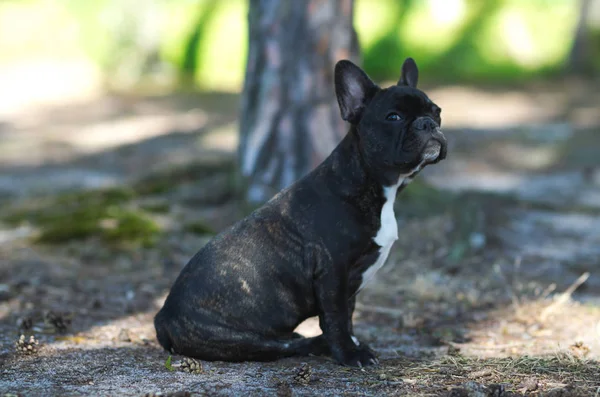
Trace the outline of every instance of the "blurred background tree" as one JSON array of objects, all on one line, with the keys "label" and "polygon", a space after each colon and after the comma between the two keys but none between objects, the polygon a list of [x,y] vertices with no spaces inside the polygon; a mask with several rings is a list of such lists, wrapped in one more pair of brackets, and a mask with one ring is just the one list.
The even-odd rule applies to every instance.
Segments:
[{"label": "blurred background tree", "polygon": [[570,72],[577,74],[593,72],[593,56],[594,58],[593,47],[591,46],[590,33],[590,29],[588,29],[588,21],[590,18],[590,13],[592,4],[592,0],[579,0],[579,14],[576,26],[574,38],[569,57],[569,62]]},{"label": "blurred background tree", "polygon": [[241,171],[248,181],[247,200],[255,204],[263,202],[304,175],[325,159],[341,139],[346,127],[340,117],[336,99],[333,90],[333,71],[335,63],[341,59],[357,60],[358,45],[353,26],[353,0],[317,0],[288,2],[277,0],[250,0],[249,21],[249,51],[242,100],[242,112],[240,122],[240,159]]}]

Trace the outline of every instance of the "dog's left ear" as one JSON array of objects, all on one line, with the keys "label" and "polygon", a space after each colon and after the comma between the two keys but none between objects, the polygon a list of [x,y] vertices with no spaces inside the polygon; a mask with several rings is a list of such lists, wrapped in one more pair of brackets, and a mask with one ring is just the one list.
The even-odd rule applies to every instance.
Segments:
[{"label": "dog's left ear", "polygon": [[335,67],[335,90],[342,117],[344,120],[356,125],[362,117],[362,113],[379,88],[367,75],[363,70],[348,60],[340,60]]},{"label": "dog's left ear", "polygon": [[408,57],[404,62],[402,67],[401,76],[397,84],[398,85],[402,85],[411,87],[416,88],[418,81],[418,69],[416,63],[413,58]]}]

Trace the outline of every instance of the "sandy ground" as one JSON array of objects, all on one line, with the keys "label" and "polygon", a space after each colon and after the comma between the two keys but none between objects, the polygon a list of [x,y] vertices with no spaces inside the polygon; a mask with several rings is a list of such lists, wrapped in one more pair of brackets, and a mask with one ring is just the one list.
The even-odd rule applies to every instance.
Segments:
[{"label": "sandy ground", "polygon": [[[448,87],[434,89],[430,95],[444,107],[444,123],[451,146],[448,161],[425,172],[422,179],[438,189],[419,184],[409,187],[396,206],[401,235],[386,266],[360,295],[355,321],[356,334],[379,352],[381,365],[360,370],[341,367],[326,358],[287,359],[272,363],[202,363],[198,374],[181,372],[182,357],[174,357],[172,371],[164,365],[168,355],[157,346],[151,320],[181,267],[210,237],[185,226],[195,220],[218,232],[241,216],[240,204],[229,183],[236,140],[237,96],[228,94],[133,97],[118,96],[93,98],[77,103],[38,106],[4,113],[0,125],[0,200],[3,216],[32,201],[51,200],[72,189],[88,191],[133,185],[138,180],[151,180],[175,169],[168,188],[135,196],[126,206],[163,208],[151,214],[163,231],[153,246],[115,245],[95,237],[52,245],[33,243],[38,231],[33,223],[0,224],[0,392],[30,396],[65,395],[220,395],[396,395],[509,396],[513,395],[594,396],[600,389],[600,310],[600,146],[597,90],[584,82],[564,82],[511,89]],[[14,347],[21,334],[38,340],[34,354],[22,354]],[[299,329],[308,336],[321,332],[313,319]]]}]

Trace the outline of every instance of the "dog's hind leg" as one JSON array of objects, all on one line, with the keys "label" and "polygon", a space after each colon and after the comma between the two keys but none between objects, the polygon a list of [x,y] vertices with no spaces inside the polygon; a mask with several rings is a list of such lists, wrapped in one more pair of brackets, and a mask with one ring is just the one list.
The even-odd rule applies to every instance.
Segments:
[{"label": "dog's hind leg", "polygon": [[169,352],[210,361],[270,361],[285,357],[329,354],[329,349],[324,337],[320,336],[309,338],[293,333],[276,336],[267,336],[263,334],[231,328],[223,324],[217,324],[207,325],[207,319],[201,322],[179,321],[173,321],[167,312],[161,311],[155,317],[155,327],[159,343]]}]

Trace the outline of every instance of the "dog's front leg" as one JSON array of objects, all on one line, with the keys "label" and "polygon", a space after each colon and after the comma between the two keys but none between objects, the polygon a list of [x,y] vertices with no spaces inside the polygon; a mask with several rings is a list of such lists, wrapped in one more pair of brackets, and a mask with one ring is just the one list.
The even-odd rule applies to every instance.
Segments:
[{"label": "dog's front leg", "polygon": [[[370,348],[370,346],[363,341],[359,341],[355,335],[354,337],[353,320],[353,314],[355,309],[356,301],[356,294],[354,294],[349,298],[348,303],[349,310],[348,315],[349,320],[348,322],[349,327],[349,331],[355,344],[365,350],[369,350],[375,357],[376,355],[374,350]],[[376,360],[377,364],[378,362],[377,358]]]},{"label": "dog's front leg", "polygon": [[379,363],[376,356],[367,346],[355,343],[352,333],[352,324],[348,286],[348,277],[347,270],[340,266],[336,267],[325,249],[314,249],[314,255],[317,265],[316,269],[315,286],[316,297],[319,304],[319,317],[320,325],[331,352],[333,358],[343,365],[360,367]]}]

